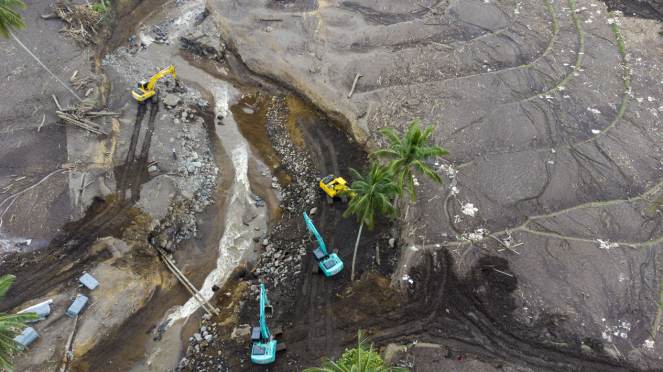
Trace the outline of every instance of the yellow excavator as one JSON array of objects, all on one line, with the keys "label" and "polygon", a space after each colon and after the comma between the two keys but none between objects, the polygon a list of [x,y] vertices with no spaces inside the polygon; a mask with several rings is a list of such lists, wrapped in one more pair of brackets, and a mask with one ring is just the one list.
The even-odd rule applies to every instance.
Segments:
[{"label": "yellow excavator", "polygon": [[163,70],[152,76],[149,82],[142,81],[138,84],[138,88],[132,91],[132,94],[137,101],[141,104],[145,104],[147,100],[151,98],[153,104],[157,104],[159,94],[158,89],[154,88],[157,80],[169,73],[171,73],[176,83],[178,90],[182,90],[183,87],[176,74],[173,65]]},{"label": "yellow excavator", "polygon": [[[328,205],[333,205],[334,200],[333,199],[339,192],[350,189],[347,185],[347,181],[340,177],[335,177],[332,173],[322,179],[319,183],[320,188],[325,192]],[[341,198],[343,203],[347,203],[347,196]],[[351,192],[349,196],[354,196],[355,194]]]}]

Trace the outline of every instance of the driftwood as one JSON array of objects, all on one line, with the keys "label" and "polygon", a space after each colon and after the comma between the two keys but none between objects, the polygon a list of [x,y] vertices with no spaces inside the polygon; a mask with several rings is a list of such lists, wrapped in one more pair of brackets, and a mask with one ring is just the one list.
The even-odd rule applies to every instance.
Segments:
[{"label": "driftwood", "polygon": [[94,133],[99,134],[107,134],[107,132],[103,131],[99,125],[84,118],[80,118],[72,114],[60,111],[56,111],[57,116],[62,120],[69,124],[73,124]]},{"label": "driftwood", "polygon": [[354,80],[350,93],[348,94],[348,98],[352,98],[351,97],[354,91],[358,80],[362,75],[358,73],[357,73]]},{"label": "driftwood", "polygon": [[97,33],[96,27],[103,18],[103,15],[84,5],[67,4],[63,2],[57,2],[54,4],[55,10],[54,14],[42,15],[42,18],[47,19],[55,16],[62,19],[67,23],[64,28],[59,31],[69,36],[77,42],[82,44],[86,44],[94,41],[94,37]]},{"label": "driftwood", "polygon": [[56,113],[59,118],[66,123],[75,125],[96,134],[107,134],[100,125],[89,120],[88,117],[112,116],[116,116],[116,113],[105,111],[92,111],[92,106],[82,106],[74,107],[70,106],[63,108],[61,106],[54,95],[52,97],[58,109]]}]

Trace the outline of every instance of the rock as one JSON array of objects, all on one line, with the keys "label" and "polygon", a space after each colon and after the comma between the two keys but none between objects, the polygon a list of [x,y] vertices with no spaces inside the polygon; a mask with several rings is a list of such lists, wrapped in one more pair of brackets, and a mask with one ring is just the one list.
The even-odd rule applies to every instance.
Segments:
[{"label": "rock", "polygon": [[182,112],[182,116],[181,114],[182,119],[186,119],[188,115],[187,112]]},{"label": "rock", "polygon": [[267,27],[266,28],[266,32],[271,32],[273,31],[273,27],[269,26]]},{"label": "rock", "polygon": [[313,215],[317,212],[317,207],[315,207],[311,209],[309,214],[312,216]]},{"label": "rock", "polygon": [[389,244],[390,248],[393,248],[395,244],[395,240],[394,238],[390,238],[389,240]]},{"label": "rock", "polygon": [[269,245],[269,241],[268,239],[264,239],[262,242],[263,246],[265,246]]},{"label": "rock", "polygon": [[191,165],[197,168],[200,168],[202,165],[202,163],[200,162],[192,162]]},{"label": "rock", "polygon": [[209,334],[205,336],[205,340],[208,342],[212,342],[211,341],[213,337],[213,336]]},{"label": "rock", "polygon": [[180,120],[177,118],[174,119],[174,124],[178,125],[179,123],[180,125]]},{"label": "rock", "polygon": [[239,341],[247,341],[250,339],[252,330],[250,325],[246,324],[245,325],[241,325],[235,328],[232,333],[231,335],[231,339]]},{"label": "rock", "polygon": [[155,172],[159,169],[155,166],[157,165],[153,165],[148,168],[148,172]]},{"label": "rock", "polygon": [[164,99],[163,101],[164,105],[171,106],[175,106],[180,103],[180,98],[176,95],[172,94],[168,94]]},{"label": "rock", "polygon": [[226,297],[231,297],[232,295],[232,293],[231,292],[227,292],[226,295]]},{"label": "rock", "polygon": [[187,167],[187,171],[190,173],[194,173],[196,168],[193,164],[192,164]]},{"label": "rock", "polygon": [[200,331],[204,333],[207,329],[207,328],[206,326],[202,326],[200,329]]},{"label": "rock", "polygon": [[196,341],[200,343],[201,342],[203,338],[202,338],[201,334],[197,333],[193,333],[195,334],[193,335]]}]

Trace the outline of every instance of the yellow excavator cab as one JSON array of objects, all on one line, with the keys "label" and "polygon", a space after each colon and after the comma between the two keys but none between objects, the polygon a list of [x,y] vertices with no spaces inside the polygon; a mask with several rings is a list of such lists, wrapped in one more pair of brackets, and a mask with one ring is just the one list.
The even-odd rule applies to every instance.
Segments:
[{"label": "yellow excavator cab", "polygon": [[151,77],[150,81],[141,81],[138,85],[137,89],[133,90],[132,94],[137,101],[142,104],[146,102],[146,100],[152,98],[153,103],[158,103],[158,90],[154,89],[157,80],[169,73],[171,73],[177,85],[177,88],[181,90],[182,89],[182,85],[178,78],[176,74],[173,65],[163,70]]},{"label": "yellow excavator cab", "polygon": [[[333,198],[339,193],[344,190],[349,190],[349,187],[347,185],[347,181],[340,177],[335,177],[332,173],[322,179],[319,184],[320,188],[327,194],[327,201],[329,205],[333,204]],[[347,197],[342,197],[343,203],[347,202]],[[350,193],[350,196],[354,196],[354,193]]]}]

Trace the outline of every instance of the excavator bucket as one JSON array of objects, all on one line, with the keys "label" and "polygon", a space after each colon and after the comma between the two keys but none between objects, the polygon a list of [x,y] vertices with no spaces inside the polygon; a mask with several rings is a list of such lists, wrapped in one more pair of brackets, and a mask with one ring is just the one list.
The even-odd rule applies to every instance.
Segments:
[{"label": "excavator bucket", "polygon": [[267,304],[266,303],[264,308],[265,312],[265,317],[268,318],[272,318],[273,314],[273,308],[271,305]]},{"label": "excavator bucket", "polygon": [[176,86],[176,91],[182,93],[186,92],[186,89],[179,79],[178,77],[176,80],[175,78]]}]

